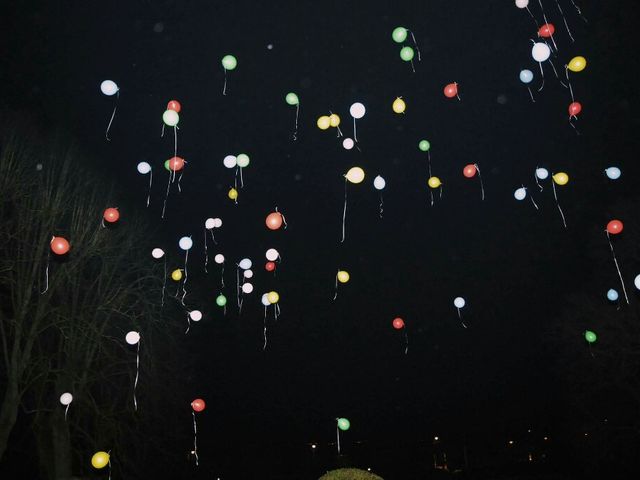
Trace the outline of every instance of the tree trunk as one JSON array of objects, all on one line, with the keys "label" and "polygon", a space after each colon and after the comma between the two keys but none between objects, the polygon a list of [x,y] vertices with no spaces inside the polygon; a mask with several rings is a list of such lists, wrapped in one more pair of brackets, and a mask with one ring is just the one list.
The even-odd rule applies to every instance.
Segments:
[{"label": "tree trunk", "polygon": [[17,380],[11,372],[7,372],[8,376],[8,381],[5,393],[0,410],[0,459],[1,461],[6,450],[11,432],[16,422],[20,399],[18,389]]},{"label": "tree trunk", "polygon": [[57,411],[44,416],[42,423],[37,428],[37,454],[43,478],[51,480],[70,480],[72,477],[72,456],[70,438],[68,425],[64,418],[64,413]]}]

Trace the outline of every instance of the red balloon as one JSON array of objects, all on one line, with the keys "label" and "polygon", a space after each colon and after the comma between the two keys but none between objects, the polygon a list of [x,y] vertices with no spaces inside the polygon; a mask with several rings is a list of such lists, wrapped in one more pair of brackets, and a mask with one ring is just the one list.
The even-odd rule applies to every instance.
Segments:
[{"label": "red balloon", "polygon": [[275,262],[269,261],[265,264],[265,270],[269,272],[271,272],[275,270],[276,266]]},{"label": "red balloon", "polygon": [[464,167],[463,171],[463,175],[467,178],[471,178],[475,176],[477,172],[477,167],[473,164],[469,164]]},{"label": "red balloon", "polygon": [[50,247],[53,252],[58,255],[64,255],[69,251],[70,247],[69,242],[65,238],[61,237],[54,237],[50,243]]},{"label": "red balloon", "polygon": [[396,317],[392,322],[393,328],[399,330],[403,328],[404,328],[405,324],[403,319],[399,317]]},{"label": "red balloon", "polygon": [[568,106],[568,111],[570,116],[576,116],[581,112],[582,108],[581,104],[578,102],[573,102]]},{"label": "red balloon", "polygon": [[538,35],[541,37],[546,38],[550,38],[555,32],[555,28],[553,24],[549,23],[545,24],[544,24],[539,28]]},{"label": "red balloon", "polygon": [[191,406],[194,411],[196,412],[200,412],[204,410],[205,408],[205,402],[203,399],[197,398],[191,402]]},{"label": "red balloon", "polygon": [[169,166],[170,170],[175,171],[173,172],[181,170],[184,166],[185,162],[183,158],[175,156],[171,158],[169,162]]},{"label": "red balloon", "polygon": [[271,230],[275,230],[279,229],[282,225],[283,221],[282,215],[278,212],[272,212],[266,217],[266,221],[265,222],[267,227]]},{"label": "red balloon", "polygon": [[457,96],[458,92],[458,85],[455,81],[454,83],[450,83],[445,86],[444,89],[444,95],[448,98],[452,98]]},{"label": "red balloon", "polygon": [[618,220],[612,220],[607,224],[606,229],[610,234],[617,234],[621,233],[624,227],[622,222]]},{"label": "red balloon", "polygon": [[103,217],[106,222],[111,223],[117,222],[120,216],[117,208],[108,208],[103,212]]},{"label": "red balloon", "polygon": [[168,102],[167,106],[167,110],[172,110],[178,113],[181,111],[181,104],[176,100],[172,100]]}]

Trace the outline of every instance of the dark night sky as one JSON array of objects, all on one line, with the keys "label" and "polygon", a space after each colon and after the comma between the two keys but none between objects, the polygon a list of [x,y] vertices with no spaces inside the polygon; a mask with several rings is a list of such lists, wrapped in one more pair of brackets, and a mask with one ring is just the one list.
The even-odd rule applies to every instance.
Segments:
[{"label": "dark night sky", "polygon": [[[632,195],[637,172],[637,120],[632,117],[637,101],[634,21],[639,17],[635,2],[579,2],[590,24],[583,24],[568,1],[560,1],[577,42],[571,44],[553,1],[545,0],[548,20],[555,24],[560,52],[554,63],[561,68],[573,55],[585,55],[588,69],[571,77],[576,98],[584,105],[575,132],[566,122],[570,96],[545,65],[546,85],[532,104],[517,72],[530,67],[539,86],[539,70],[530,57],[533,23],[528,15],[508,1],[360,2],[110,2],[23,2],[11,9],[1,53],[4,107],[35,112],[44,123],[73,133],[83,150],[114,171],[137,208],[144,209],[147,179],[135,172],[138,161],[151,162],[155,176],[149,217],[159,228],[157,244],[166,250],[174,268],[180,266],[179,236],[193,235],[188,306],[205,311],[205,318],[184,338],[192,347],[197,367],[185,403],[200,395],[208,401],[209,414],[203,421],[203,445],[219,447],[247,435],[255,441],[331,441],[336,415],[351,418],[353,439],[429,438],[436,432],[486,431],[500,439],[515,425],[550,425],[558,411],[553,352],[544,336],[567,295],[578,290],[594,271],[582,255],[591,227],[608,221],[607,201]],[[231,262],[249,256],[256,266],[255,292],[280,291],[282,316],[270,326],[268,351],[262,352],[262,307],[257,293],[247,298],[240,318],[232,307],[224,318],[216,305],[218,273],[202,273],[204,219],[211,216],[224,220],[217,249]],[[183,194],[171,193],[166,221],[159,220],[166,174],[161,164],[173,154],[172,136],[159,137],[164,106],[173,97],[182,103],[177,152],[189,162],[182,181]],[[357,124],[361,151],[344,151],[333,130],[324,132],[315,127],[316,118],[330,110],[341,115],[344,134],[351,136],[349,106],[359,100],[368,112]],[[569,226],[564,230],[548,182],[539,194],[532,175],[536,166],[570,173],[570,184],[557,189]],[[400,24],[414,30],[423,57],[415,72],[400,59],[390,31]],[[243,152],[251,156],[237,207],[226,198],[233,172],[222,167],[223,156]],[[368,173],[363,185],[349,185],[346,242],[339,244],[344,172],[356,164]],[[433,172],[444,181],[443,198],[430,208],[425,157],[416,147],[421,138],[430,139]],[[114,99],[103,96],[98,87],[103,79],[114,79],[122,90],[109,143],[103,137]],[[284,258],[275,279],[260,268],[267,248],[276,247]],[[301,101],[298,141],[290,141],[295,111],[283,101],[288,90],[297,92]],[[460,172],[467,163],[480,164],[487,197],[482,203],[477,179],[467,181]],[[289,225],[285,231],[269,232],[263,218],[278,205]],[[228,94],[222,97],[223,72],[219,59],[229,52],[238,57],[239,67],[228,75]],[[378,173],[386,178],[383,219],[378,219],[378,196],[371,183]],[[352,277],[332,303],[334,275],[339,267],[349,271]],[[395,315],[405,318],[410,344],[405,356],[402,336],[390,327]],[[541,207],[513,200],[513,191],[524,183]],[[470,327],[462,329],[452,302],[459,294],[468,300],[463,313]],[[441,89],[451,81],[459,82],[462,101],[445,99]],[[610,164],[623,168],[623,178],[613,186],[601,172]],[[399,95],[407,101],[406,115],[394,115],[390,104]],[[161,34],[153,31],[157,21],[165,25]],[[235,282],[228,267],[226,285]],[[540,18],[536,0],[531,9]]]}]

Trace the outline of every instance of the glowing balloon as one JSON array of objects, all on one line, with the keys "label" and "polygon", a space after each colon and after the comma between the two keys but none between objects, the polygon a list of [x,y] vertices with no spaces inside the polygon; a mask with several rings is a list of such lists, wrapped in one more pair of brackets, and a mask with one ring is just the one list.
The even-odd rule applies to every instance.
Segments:
[{"label": "glowing balloon", "polygon": [[50,243],[50,247],[53,252],[58,255],[63,255],[67,253],[70,249],[70,245],[68,241],[63,237],[53,237]]},{"label": "glowing balloon", "polygon": [[430,150],[430,142],[427,140],[421,140],[418,145],[419,150],[426,152]]},{"label": "glowing balloon", "polygon": [[405,46],[401,49],[400,54],[400,56],[403,61],[407,62],[411,61],[414,57],[414,49],[409,46]]},{"label": "glowing balloon", "polygon": [[555,28],[553,24],[549,23],[546,23],[541,26],[538,31],[538,36],[542,37],[543,38],[548,38],[552,37],[555,32]]},{"label": "glowing balloon", "polygon": [[345,431],[349,430],[350,426],[350,422],[348,419],[344,418],[338,418],[337,421],[337,425],[340,430]]},{"label": "glowing balloon", "polygon": [[216,303],[219,307],[223,307],[226,305],[227,301],[226,297],[222,294],[221,294],[216,297]]},{"label": "glowing balloon", "polygon": [[73,395],[69,392],[65,392],[60,396],[59,400],[62,405],[67,406],[72,403],[73,399]]},{"label": "glowing balloon", "polygon": [[322,130],[327,130],[331,125],[330,117],[325,115],[322,116],[317,119],[317,126]]},{"label": "glowing balloon", "polygon": [[477,167],[473,164],[469,164],[464,167],[463,171],[463,175],[467,178],[472,178],[476,175],[477,171]]},{"label": "glowing balloon", "polygon": [[197,398],[191,402],[191,406],[194,411],[197,412],[201,412],[205,409],[206,405],[204,400],[199,398]]},{"label": "glowing balloon", "polygon": [[117,208],[108,208],[104,210],[103,216],[104,220],[109,223],[113,223],[117,222],[120,216],[119,212]]},{"label": "glowing balloon", "polygon": [[543,62],[547,60],[550,56],[551,52],[549,47],[546,43],[538,42],[532,46],[531,54],[534,60],[538,62]]},{"label": "glowing balloon", "polygon": [[278,293],[274,291],[272,291],[267,294],[268,301],[269,299],[270,304],[274,304],[278,303],[280,298]]},{"label": "glowing balloon", "polygon": [[343,148],[346,148],[344,149],[349,150],[353,148],[355,144],[353,139],[346,137],[343,141]]},{"label": "glowing balloon", "polygon": [[294,106],[299,104],[299,100],[298,95],[292,92],[290,92],[286,94],[285,99],[286,103],[289,105]]},{"label": "glowing balloon", "polygon": [[586,332],[585,330],[585,338],[588,343],[595,343],[597,339],[597,335],[592,331],[587,330]]},{"label": "glowing balloon", "polygon": [[574,72],[579,72],[585,69],[587,64],[585,57],[581,56],[577,56],[573,58],[572,58],[567,66],[569,70],[570,70]]},{"label": "glowing balloon", "polygon": [[250,160],[249,156],[243,153],[242,153],[237,156],[237,165],[242,168],[246,168],[249,164]]},{"label": "glowing balloon", "polygon": [[614,289],[609,289],[607,292],[607,299],[613,302],[618,300],[619,296],[618,292]]},{"label": "glowing balloon", "polygon": [[175,156],[170,159],[169,160],[169,169],[175,172],[175,171],[179,171],[183,169],[185,164],[185,163],[184,159],[180,157]]},{"label": "glowing balloon", "polygon": [[111,80],[106,80],[101,83],[100,87],[101,91],[104,95],[111,96],[117,93],[119,89],[116,83]]},{"label": "glowing balloon", "polygon": [[275,261],[278,259],[279,255],[278,251],[276,249],[272,248],[271,248],[267,250],[265,255],[267,260],[271,261]]},{"label": "glowing balloon", "polygon": [[207,218],[205,222],[205,228],[208,230],[210,230],[214,228],[215,224],[215,222],[213,218]]},{"label": "glowing balloon", "polygon": [[406,109],[406,104],[402,98],[403,97],[397,97],[394,101],[392,105],[392,108],[394,112],[400,114],[400,113],[404,113]]},{"label": "glowing balloon", "polygon": [[246,270],[251,268],[252,264],[251,260],[247,258],[245,258],[241,260],[238,265],[240,269]]},{"label": "glowing balloon", "polygon": [[637,289],[640,290],[640,274],[636,276],[634,280],[634,284]]},{"label": "glowing balloon", "polygon": [[373,182],[375,190],[382,190],[384,189],[386,185],[386,181],[385,180],[382,176],[379,175],[374,178],[374,182]]},{"label": "glowing balloon", "polygon": [[141,162],[137,164],[137,169],[140,174],[146,174],[150,172],[151,171],[151,167],[149,163],[145,162]]},{"label": "glowing balloon", "polygon": [[230,70],[230,71],[235,69],[237,65],[237,59],[232,55],[225,55],[222,59],[221,61],[222,65],[225,70]]},{"label": "glowing balloon", "polygon": [[341,283],[346,283],[349,281],[350,277],[349,273],[347,271],[343,271],[341,270],[337,272],[337,280]]},{"label": "glowing balloon", "polygon": [[253,277],[253,271],[250,269],[248,269],[243,271],[243,277],[247,279],[249,279]]},{"label": "glowing balloon", "polygon": [[214,258],[215,263],[218,264],[223,264],[225,260],[225,259],[224,255],[220,254],[216,254]]},{"label": "glowing balloon", "polygon": [[605,169],[605,173],[608,178],[611,179],[615,180],[621,177],[621,170],[617,167],[609,167]]},{"label": "glowing balloon", "polygon": [[427,183],[430,188],[435,189],[441,186],[442,184],[441,179],[440,181],[439,177],[433,176],[429,178]]},{"label": "glowing balloon", "polygon": [[265,270],[269,272],[275,271],[276,265],[273,261],[268,261],[270,262],[266,262],[265,266]]},{"label": "glowing balloon", "polygon": [[164,256],[164,252],[162,249],[158,248],[154,248],[152,251],[152,257],[156,259],[159,259],[163,257]]},{"label": "glowing balloon", "polygon": [[549,175],[549,173],[547,169],[542,167],[539,167],[535,169],[535,174],[538,179],[543,180],[547,179]]},{"label": "glowing balloon", "polygon": [[178,114],[181,110],[181,103],[176,100],[172,100],[168,102],[167,106],[167,110],[172,110],[177,112]]},{"label": "glowing balloon", "polygon": [[458,84],[455,82],[447,84],[444,88],[444,95],[448,98],[452,98],[457,96],[458,94]]},{"label": "glowing balloon", "polygon": [[125,339],[128,345],[136,345],[140,340],[140,334],[135,331],[131,331],[126,334]]},{"label": "glowing balloon", "polygon": [[517,200],[521,201],[525,199],[527,194],[526,192],[526,188],[525,187],[521,187],[517,189],[516,189],[514,193],[514,198]]},{"label": "glowing balloon", "polygon": [[520,71],[519,77],[521,82],[527,84],[529,84],[533,79],[533,72],[527,69],[524,69]]},{"label": "glowing balloon", "polygon": [[570,116],[576,116],[581,112],[582,108],[582,106],[580,102],[571,102],[568,107],[568,111]]},{"label": "glowing balloon", "polygon": [[236,167],[237,165],[237,157],[233,155],[227,155],[223,160],[223,165],[227,168],[231,169]]},{"label": "glowing balloon", "polygon": [[624,227],[623,222],[622,222],[618,220],[612,220],[610,221],[609,221],[606,227],[607,232],[611,234],[618,234],[622,232]]},{"label": "glowing balloon", "polygon": [[466,302],[464,298],[460,297],[456,297],[454,300],[454,306],[459,309],[463,308],[465,306]]},{"label": "glowing balloon", "polygon": [[191,237],[185,237],[187,236],[180,238],[179,243],[179,247],[183,250],[188,250],[192,248],[193,244]]},{"label": "glowing balloon", "polygon": [[230,189],[228,192],[228,198],[232,200],[237,200],[238,196],[238,191],[234,188],[230,188]]},{"label": "glowing balloon", "polygon": [[203,316],[201,311],[197,310],[192,310],[194,311],[189,312],[189,318],[193,321],[197,322],[201,320]]},{"label": "glowing balloon", "polygon": [[515,4],[518,8],[523,9],[527,7],[529,2],[529,0],[515,0]]},{"label": "glowing balloon", "polygon": [[267,293],[264,293],[261,298],[261,303],[266,307],[270,305],[271,303],[269,302],[268,295]]},{"label": "glowing balloon", "polygon": [[213,221],[213,227],[216,228],[221,228],[222,226],[222,220],[219,218],[214,218]]},{"label": "glowing balloon", "polygon": [[366,113],[366,109],[364,105],[362,103],[356,102],[351,105],[350,109],[350,113],[353,118],[358,119],[362,118],[365,114]]},{"label": "glowing balloon", "polygon": [[167,126],[172,127],[176,126],[179,122],[179,114],[174,110],[167,110],[163,113],[162,117],[163,121]]},{"label": "glowing balloon", "polygon": [[108,465],[110,460],[110,457],[108,453],[103,451],[98,451],[92,456],[91,463],[93,467],[97,469],[101,469]]},{"label": "glowing balloon", "polygon": [[329,117],[330,125],[331,127],[335,127],[334,128],[339,126],[341,121],[339,115],[335,114],[331,114]]},{"label": "glowing balloon", "polygon": [[353,168],[349,169],[345,176],[349,182],[356,184],[357,184],[361,183],[364,179],[365,177],[365,173],[363,169],[359,167],[351,167]]},{"label": "glowing balloon", "polygon": [[408,31],[405,27],[397,27],[393,30],[392,35],[392,39],[397,43],[402,43],[407,39]]},{"label": "glowing balloon", "polygon": [[569,180],[569,176],[564,172],[558,172],[552,176],[552,178],[556,184],[562,186],[567,184]]},{"label": "glowing balloon", "polygon": [[394,319],[393,318],[392,324],[393,328],[398,330],[402,329],[405,325],[404,321],[402,318],[398,317]]},{"label": "glowing balloon", "polygon": [[283,222],[283,217],[278,211],[270,213],[266,218],[265,221],[266,226],[271,230],[278,230],[282,226]]},{"label": "glowing balloon", "polygon": [[176,281],[180,281],[181,280],[183,275],[181,270],[179,269],[175,269],[171,274],[171,276],[172,280]]},{"label": "glowing balloon", "polygon": [[252,293],[253,291],[253,285],[250,283],[244,283],[241,288],[243,293],[248,294]]}]

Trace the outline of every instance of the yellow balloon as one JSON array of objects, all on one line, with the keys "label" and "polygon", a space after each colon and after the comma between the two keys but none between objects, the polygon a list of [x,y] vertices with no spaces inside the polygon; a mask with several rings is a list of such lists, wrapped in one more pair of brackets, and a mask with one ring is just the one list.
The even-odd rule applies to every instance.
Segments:
[{"label": "yellow balloon", "polygon": [[555,174],[552,177],[555,183],[562,186],[567,184],[569,180],[569,175],[564,172],[559,172]]},{"label": "yellow balloon", "polygon": [[317,125],[321,130],[325,130],[329,128],[331,125],[331,121],[329,116],[320,116],[317,121]]},{"label": "yellow balloon", "polygon": [[569,63],[568,65],[568,69],[574,72],[579,72],[585,69],[586,67],[587,62],[584,56],[577,56],[573,58],[572,58]]},{"label": "yellow balloon", "polygon": [[110,457],[108,453],[103,451],[98,451],[92,456],[91,463],[94,468],[99,469],[103,468],[109,464]]},{"label": "yellow balloon", "polygon": [[434,176],[433,176],[428,179],[428,185],[433,189],[438,188],[442,184],[440,179],[438,177]]},{"label": "yellow balloon", "polygon": [[350,277],[349,273],[346,271],[339,270],[337,274],[337,278],[340,283],[346,283],[349,281]]},{"label": "yellow balloon", "polygon": [[267,298],[271,304],[275,304],[278,303],[279,299],[280,298],[278,293],[274,291],[272,291],[267,294]]},{"label": "yellow balloon", "polygon": [[365,177],[365,173],[363,169],[359,167],[352,167],[345,175],[348,181],[352,183],[357,184],[361,183],[364,179]]},{"label": "yellow balloon", "polygon": [[392,107],[394,112],[399,114],[404,112],[406,108],[406,105],[404,101],[401,97],[399,97],[394,100]]},{"label": "yellow balloon", "polygon": [[340,117],[336,114],[331,114],[329,117],[330,126],[333,127],[338,127],[340,123]]},{"label": "yellow balloon", "polygon": [[235,188],[231,188],[228,192],[228,196],[230,198],[228,199],[235,200],[238,198],[238,192]]},{"label": "yellow balloon", "polygon": [[182,271],[179,269],[175,269],[171,274],[171,278],[175,281],[180,281],[182,278]]}]

